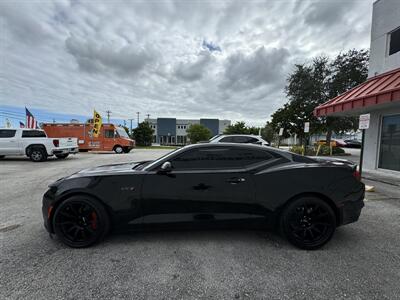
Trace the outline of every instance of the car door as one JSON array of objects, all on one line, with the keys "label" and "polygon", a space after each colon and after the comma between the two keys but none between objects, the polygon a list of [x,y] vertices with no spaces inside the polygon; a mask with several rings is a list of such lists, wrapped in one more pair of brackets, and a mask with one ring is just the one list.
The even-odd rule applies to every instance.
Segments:
[{"label": "car door", "polygon": [[14,129],[0,129],[0,155],[17,155],[20,153],[19,140],[16,133],[17,131]]},{"label": "car door", "polygon": [[241,218],[255,214],[259,211],[255,202],[254,185],[250,174],[246,169],[246,165],[250,162],[245,158],[249,156],[249,152],[238,151],[230,147],[202,147],[186,151],[171,159],[172,171],[163,175],[155,170],[150,171],[144,180],[142,195],[142,207],[145,217],[144,222],[169,222],[202,221],[212,219],[219,220]]}]

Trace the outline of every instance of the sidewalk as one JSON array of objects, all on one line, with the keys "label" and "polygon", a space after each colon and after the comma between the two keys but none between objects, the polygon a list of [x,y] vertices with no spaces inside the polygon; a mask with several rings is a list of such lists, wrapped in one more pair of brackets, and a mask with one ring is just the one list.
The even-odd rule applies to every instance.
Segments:
[{"label": "sidewalk", "polygon": [[368,180],[380,182],[395,186],[400,187],[400,176],[393,174],[389,172],[385,173],[382,171],[363,170],[362,173],[362,178]]}]

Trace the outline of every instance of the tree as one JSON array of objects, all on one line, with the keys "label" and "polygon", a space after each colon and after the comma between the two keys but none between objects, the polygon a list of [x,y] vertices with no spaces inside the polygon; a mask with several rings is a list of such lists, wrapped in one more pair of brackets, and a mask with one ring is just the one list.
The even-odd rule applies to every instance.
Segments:
[{"label": "tree", "polygon": [[318,118],[313,115],[315,107],[361,83],[366,80],[368,65],[368,51],[364,50],[353,50],[340,54],[331,62],[324,56],[314,58],[311,64],[301,64],[295,65],[295,71],[288,76],[285,91],[288,98],[288,102],[273,114],[271,124],[276,133],[281,128],[285,129],[284,138],[296,133],[302,143],[304,136],[304,122],[310,122],[310,134],[323,132],[327,132],[327,139],[330,138],[332,132],[342,132],[356,128],[356,119],[346,117],[336,118],[330,117]]},{"label": "tree", "polygon": [[138,127],[136,127],[133,131],[133,136],[135,140],[137,145],[142,146],[149,146],[151,145],[154,131],[150,126],[150,124],[146,121],[139,123]]},{"label": "tree", "polygon": [[268,121],[263,129],[262,128],[261,134],[262,138],[270,143],[274,140],[275,136],[275,132],[273,127],[271,123],[269,122]]},{"label": "tree", "polygon": [[206,127],[200,124],[191,124],[187,130],[187,135],[190,140],[191,143],[194,144],[201,141],[205,141],[210,139],[211,137],[211,131]]},{"label": "tree", "polygon": [[224,134],[251,134],[258,135],[259,133],[259,128],[255,127],[251,127],[247,126],[246,125],[244,121],[239,121],[232,125],[230,125],[224,130]]}]

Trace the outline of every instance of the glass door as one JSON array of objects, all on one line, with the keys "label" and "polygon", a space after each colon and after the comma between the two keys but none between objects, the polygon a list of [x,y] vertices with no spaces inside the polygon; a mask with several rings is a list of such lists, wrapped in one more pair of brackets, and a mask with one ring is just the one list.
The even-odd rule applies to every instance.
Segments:
[{"label": "glass door", "polygon": [[379,159],[379,168],[391,170],[400,171],[400,114],[396,115],[384,116],[382,121],[381,138],[380,152]]}]

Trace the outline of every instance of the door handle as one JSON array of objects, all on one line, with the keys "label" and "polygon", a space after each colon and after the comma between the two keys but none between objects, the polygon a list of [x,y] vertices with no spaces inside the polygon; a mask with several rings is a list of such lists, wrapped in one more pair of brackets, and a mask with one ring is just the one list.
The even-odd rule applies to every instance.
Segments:
[{"label": "door handle", "polygon": [[241,183],[246,181],[246,179],[244,178],[239,178],[236,177],[228,179],[228,182],[231,184],[236,184]]}]

